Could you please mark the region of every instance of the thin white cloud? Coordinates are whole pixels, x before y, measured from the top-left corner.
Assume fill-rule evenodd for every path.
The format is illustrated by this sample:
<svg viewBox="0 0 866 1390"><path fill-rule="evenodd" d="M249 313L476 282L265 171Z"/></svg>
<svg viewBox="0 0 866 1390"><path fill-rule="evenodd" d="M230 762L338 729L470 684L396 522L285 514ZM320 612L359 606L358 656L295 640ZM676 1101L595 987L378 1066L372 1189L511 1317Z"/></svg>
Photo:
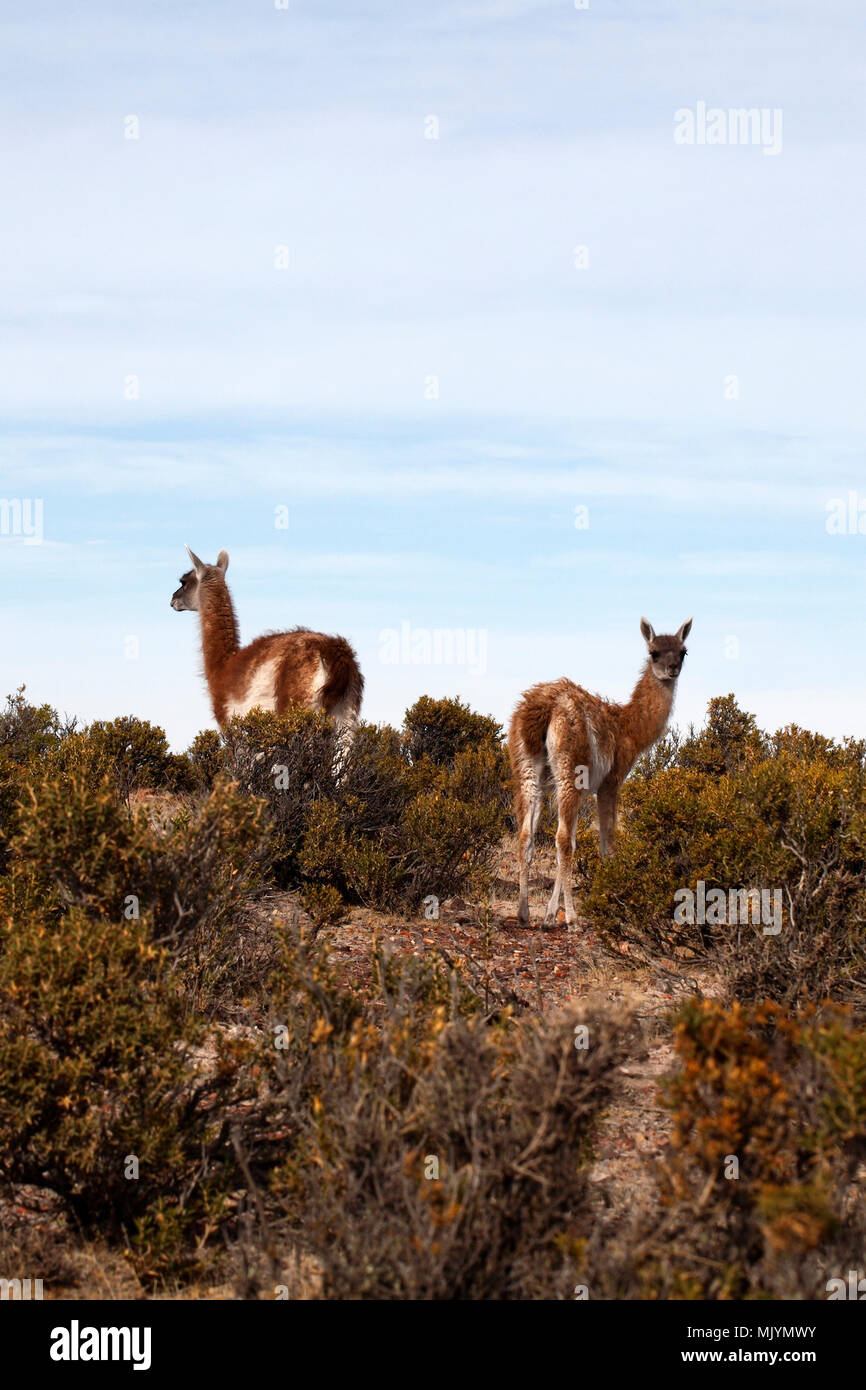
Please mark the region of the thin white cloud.
<svg viewBox="0 0 866 1390"><path fill-rule="evenodd" d="M708 507L778 515L796 513L824 518L828 497L843 495L861 468L861 451L848 441L837 444L837 464L825 465L824 481L816 475L813 447L756 435L720 436L695 459L689 436L653 438L649 427L644 442L598 427L585 431L546 425L542 441L533 446L458 437L430 442L421 435L402 441L382 436L358 443L326 437L253 437L237 443L202 438L191 442L167 437L159 446L83 435L9 436L0 449L7 494L38 495L41 490L114 494L163 493L233 497L258 489L289 508L300 499L361 497L369 500L419 497L569 499L576 505L587 500L645 498L683 508ZM568 460L551 465L550 455Z"/></svg>
<svg viewBox="0 0 866 1390"><path fill-rule="evenodd" d="M866 543L859 552L844 543L849 539L842 537L835 553L805 553L801 551L781 550L651 553L630 554L627 550L587 550L577 541L573 550L532 557L531 563L535 568L559 570L613 568L618 575L654 575L694 579L700 577L741 577L802 579L819 576L831 576L851 580L852 564L859 568L866 567Z"/></svg>

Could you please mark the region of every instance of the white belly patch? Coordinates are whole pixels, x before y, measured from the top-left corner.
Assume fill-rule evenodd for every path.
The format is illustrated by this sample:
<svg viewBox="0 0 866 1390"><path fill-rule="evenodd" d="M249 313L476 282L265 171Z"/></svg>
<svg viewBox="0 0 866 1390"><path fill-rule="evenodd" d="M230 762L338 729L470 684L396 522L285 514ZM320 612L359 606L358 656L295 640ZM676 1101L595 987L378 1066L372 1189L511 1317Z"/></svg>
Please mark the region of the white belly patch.
<svg viewBox="0 0 866 1390"><path fill-rule="evenodd" d="M279 658L272 658L253 671L246 692L238 699L227 701L226 718L245 715L253 709L274 710L276 706L276 697L275 684Z"/></svg>
<svg viewBox="0 0 866 1390"><path fill-rule="evenodd" d="M321 708L321 695L327 681L328 673L326 668L320 656L318 662L318 671L313 681L308 698L311 708Z"/></svg>

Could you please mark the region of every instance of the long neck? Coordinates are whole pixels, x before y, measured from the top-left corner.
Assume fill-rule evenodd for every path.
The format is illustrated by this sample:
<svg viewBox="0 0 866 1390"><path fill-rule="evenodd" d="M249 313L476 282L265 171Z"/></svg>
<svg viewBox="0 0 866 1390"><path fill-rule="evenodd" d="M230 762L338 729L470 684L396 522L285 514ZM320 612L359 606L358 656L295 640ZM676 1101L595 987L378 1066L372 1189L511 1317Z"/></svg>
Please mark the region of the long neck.
<svg viewBox="0 0 866 1390"><path fill-rule="evenodd" d="M654 744L663 733L671 714L677 681L661 682L653 675L651 664L648 660L627 704L621 707L620 720L620 746L630 756L633 763L641 753Z"/></svg>
<svg viewBox="0 0 866 1390"><path fill-rule="evenodd" d="M228 658L239 649L239 637L236 617L230 594L224 581L220 580L215 582L202 582L199 603L204 671L209 684L218 676Z"/></svg>

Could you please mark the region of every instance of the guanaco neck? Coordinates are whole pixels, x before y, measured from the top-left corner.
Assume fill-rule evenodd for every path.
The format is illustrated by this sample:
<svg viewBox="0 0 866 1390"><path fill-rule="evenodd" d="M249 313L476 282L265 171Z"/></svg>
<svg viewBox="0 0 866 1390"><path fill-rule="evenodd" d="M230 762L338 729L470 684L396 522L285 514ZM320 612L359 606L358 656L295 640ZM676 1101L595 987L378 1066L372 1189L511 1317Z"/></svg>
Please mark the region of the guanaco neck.
<svg viewBox="0 0 866 1390"><path fill-rule="evenodd" d="M676 680L664 682L658 680L652 672L652 663L648 660L628 703L621 708L620 716L621 738L621 751L630 759L629 767L633 766L637 758L661 736L670 717L676 689Z"/></svg>
<svg viewBox="0 0 866 1390"><path fill-rule="evenodd" d="M204 580L200 586L199 605L203 656L205 676L210 684L219 673L230 656L239 650L240 645L237 621L231 597L223 579Z"/></svg>

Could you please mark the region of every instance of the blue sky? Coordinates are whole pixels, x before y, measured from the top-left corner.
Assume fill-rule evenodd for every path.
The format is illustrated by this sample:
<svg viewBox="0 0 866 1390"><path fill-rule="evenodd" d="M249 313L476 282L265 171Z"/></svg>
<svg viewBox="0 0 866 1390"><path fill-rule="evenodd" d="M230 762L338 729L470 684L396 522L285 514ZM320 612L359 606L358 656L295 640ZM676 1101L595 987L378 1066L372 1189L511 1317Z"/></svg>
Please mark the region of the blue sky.
<svg viewBox="0 0 866 1390"><path fill-rule="evenodd" d="M642 659L641 613L662 632L695 615L676 717L700 722L709 696L730 690L770 728L793 720L829 733L866 735L863 593L866 533L828 534L828 505L854 491L866 514L863 191L866 41L857 4L589 2L526 0L425 4L288 2L34 4L5 20L0 66L5 215L0 233L0 497L43 501L43 544L0 533L4 681L85 720L130 712L163 725L177 748L211 720L199 667L197 620L168 608L188 543L207 560L225 546L243 637L300 623L345 634L356 644L367 679L366 717L394 722L420 693L458 694L503 720L526 685L564 674L617 699L627 696ZM783 146L676 144L675 113L699 106L781 111ZM485 661L458 665L383 662L383 632L420 629L485 634Z"/></svg>

